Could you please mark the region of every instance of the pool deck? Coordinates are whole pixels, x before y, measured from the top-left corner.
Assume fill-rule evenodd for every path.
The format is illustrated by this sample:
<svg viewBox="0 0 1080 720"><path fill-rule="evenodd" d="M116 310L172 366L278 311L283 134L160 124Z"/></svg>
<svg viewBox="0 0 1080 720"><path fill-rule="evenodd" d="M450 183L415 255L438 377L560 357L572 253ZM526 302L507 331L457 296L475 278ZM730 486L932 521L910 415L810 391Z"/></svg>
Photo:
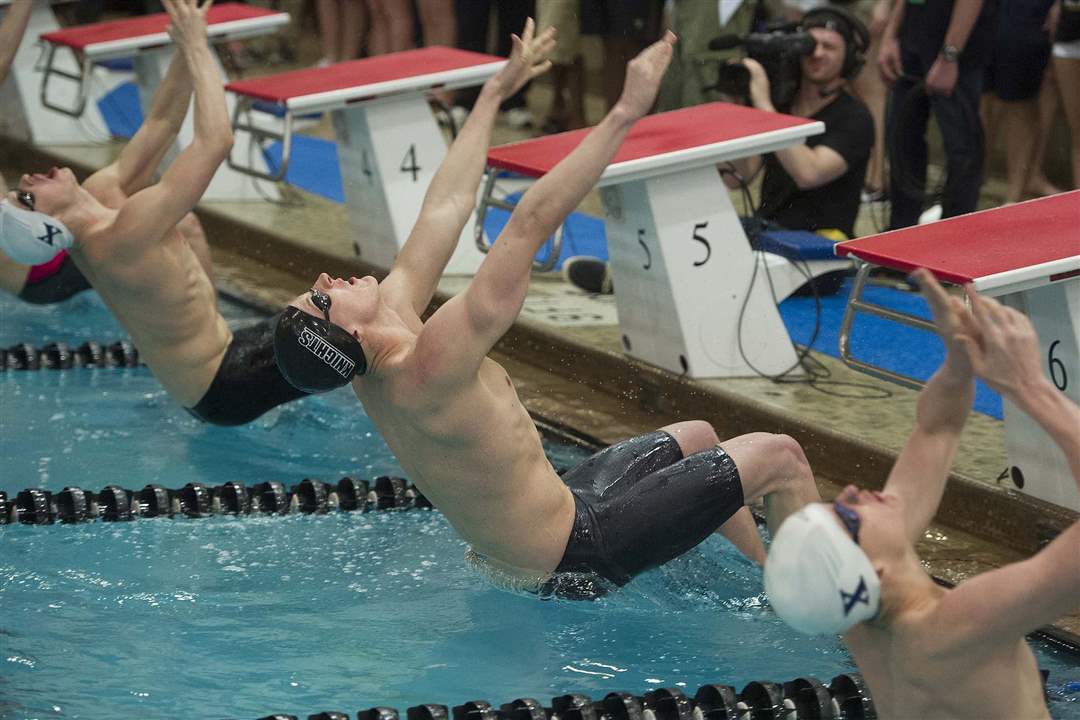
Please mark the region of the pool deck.
<svg viewBox="0 0 1080 720"><path fill-rule="evenodd" d="M497 346L493 356L507 368L526 407L535 415L607 443L678 420L701 418L712 422L722 438L753 431L784 432L801 442L826 498L848 483L880 489L914 422L916 393L850 370L834 357L811 353L832 374L827 383L777 383L764 379L691 380L637 361L622 354L612 296L588 296L552 274L535 276L520 319ZM342 276L383 273L356 260L350 235L344 206L311 194L289 190L286 204L205 202L197 208L212 246L220 290L268 310L276 309L307 288L320 271ZM1074 512L1030 498L1001 485L998 477L1007 466L1002 421L972 412L938 516L918 546L930 573L948 584L1031 554L1077 518ZM119 145L34 147L0 136L0 169L10 182L19 176L13 171L67 164L81 176L109 162ZM1075 646L1080 645L1079 611L1063 618L1049 630ZM441 303L464 286L464 278L445 278L434 303ZM595 194L581 207L600 215Z"/></svg>

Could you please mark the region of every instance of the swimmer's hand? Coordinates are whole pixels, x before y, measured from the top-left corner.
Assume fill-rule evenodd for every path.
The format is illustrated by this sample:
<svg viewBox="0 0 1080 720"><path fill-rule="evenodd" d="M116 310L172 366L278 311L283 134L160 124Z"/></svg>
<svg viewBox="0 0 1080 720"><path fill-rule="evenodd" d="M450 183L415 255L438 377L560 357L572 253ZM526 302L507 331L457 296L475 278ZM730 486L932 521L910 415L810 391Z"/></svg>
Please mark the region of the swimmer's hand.
<svg viewBox="0 0 1080 720"><path fill-rule="evenodd" d="M161 0L171 20L167 32L175 43L182 48L189 48L207 44L206 14L215 0L207 0L200 8L198 0Z"/></svg>
<svg viewBox="0 0 1080 720"><path fill-rule="evenodd" d="M535 24L532 18L528 18L521 36L511 34L513 46L510 58L507 63L489 82L502 99L508 98L518 91L527 82L549 70L552 64L547 58L555 44L555 27L550 27L538 36L535 36Z"/></svg>
<svg viewBox="0 0 1080 720"><path fill-rule="evenodd" d="M920 268L911 274L911 278L921 289L924 296L930 307L933 319L939 334L946 346L948 352L946 362L955 371L968 375L974 372L966 344L959 338L971 336L973 329L971 315L960 298L947 293L934 276L924 268Z"/></svg>
<svg viewBox="0 0 1080 720"><path fill-rule="evenodd" d="M1049 382L1043 372L1037 335L1029 318L1019 311L1002 305L994 299L982 297L970 285L965 288L971 304L971 330L958 336L958 340L964 344L976 374L998 392L1015 400L1029 389Z"/></svg>
<svg viewBox="0 0 1080 720"><path fill-rule="evenodd" d="M622 113L631 121L639 119L648 113L654 104L660 85L661 80L672 58L674 45L677 39L674 33L668 30L663 38L649 46L628 63L623 91L613 110Z"/></svg>

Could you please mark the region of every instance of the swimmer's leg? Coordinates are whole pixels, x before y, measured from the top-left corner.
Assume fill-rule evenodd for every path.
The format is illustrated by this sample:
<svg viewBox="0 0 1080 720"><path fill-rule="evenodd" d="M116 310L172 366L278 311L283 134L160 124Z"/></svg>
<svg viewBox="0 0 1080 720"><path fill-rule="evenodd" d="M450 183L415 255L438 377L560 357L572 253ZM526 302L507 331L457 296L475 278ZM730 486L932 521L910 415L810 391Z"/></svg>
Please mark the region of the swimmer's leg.
<svg viewBox="0 0 1080 720"><path fill-rule="evenodd" d="M190 247L195 254L212 284L215 284L215 280L211 255L204 229L196 215L192 212L188 212L181 221L177 224L177 228L188 243Z"/></svg>
<svg viewBox="0 0 1080 720"><path fill-rule="evenodd" d="M799 443L788 435L766 433L751 433L722 441L719 446L731 456L739 470L745 503L750 504L764 497L767 521L770 533L774 534L788 515L802 508L805 504L821 500L809 464Z"/></svg>
<svg viewBox="0 0 1080 720"><path fill-rule="evenodd" d="M743 555L760 565L764 564L766 553L753 516L748 507L744 506L723 523L716 531L732 542ZM712 425L701 420L679 422L659 428L672 435L678 443L685 457L718 445L723 446ZM742 468L737 458L731 455L742 474Z"/></svg>

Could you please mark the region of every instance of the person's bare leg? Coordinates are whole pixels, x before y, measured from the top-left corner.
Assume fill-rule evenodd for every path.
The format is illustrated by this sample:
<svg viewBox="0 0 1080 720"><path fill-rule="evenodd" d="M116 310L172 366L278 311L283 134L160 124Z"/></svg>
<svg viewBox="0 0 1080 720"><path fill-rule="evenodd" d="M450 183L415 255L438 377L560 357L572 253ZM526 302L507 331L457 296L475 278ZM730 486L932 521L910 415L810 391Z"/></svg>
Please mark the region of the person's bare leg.
<svg viewBox="0 0 1080 720"><path fill-rule="evenodd" d="M1032 165L1027 184L1026 192L1037 197L1048 196L1062 191L1045 176L1045 159L1048 143L1057 114L1059 94L1053 64L1049 62L1044 72L1037 101L1038 111L1038 128L1032 158Z"/></svg>
<svg viewBox="0 0 1080 720"><path fill-rule="evenodd" d="M743 506L724 522L716 531L730 541L744 556L760 565L764 564L766 553L753 516L748 507ZM660 428L674 437L679 445L684 457L719 445L723 447L712 425L705 421L695 420L676 423Z"/></svg>
<svg viewBox="0 0 1080 720"><path fill-rule="evenodd" d="M340 54L338 61L355 59L359 57L364 42L367 26L367 15L364 0L343 0L341 11L342 24L339 42Z"/></svg>
<svg viewBox="0 0 1080 720"><path fill-rule="evenodd" d="M379 0L383 6L387 23L388 52L397 52L414 48L414 40L415 18L413 13L412 0Z"/></svg>
<svg viewBox="0 0 1080 720"><path fill-rule="evenodd" d="M1034 153L1036 134L1033 130L1038 124L1038 108L1035 100L1003 102L1001 116L1006 145L1007 187L1004 200L1006 204L1021 202L1032 171L1032 160Z"/></svg>
<svg viewBox="0 0 1080 720"><path fill-rule="evenodd" d="M316 10L323 55L322 60L332 63L338 61L341 51L339 37L340 26L339 10L340 12L339 0L316 0Z"/></svg>
<svg viewBox="0 0 1080 720"><path fill-rule="evenodd" d="M566 117L566 124L569 129L576 129L586 127L587 123L585 108L585 72L583 56L577 55L569 67L566 79L566 85L568 99Z"/></svg>
<svg viewBox="0 0 1080 720"><path fill-rule="evenodd" d="M1068 125L1071 133L1072 154L1073 188L1080 188L1080 59L1053 57L1054 69Z"/></svg>
<svg viewBox="0 0 1080 720"><path fill-rule="evenodd" d="M417 0L424 47L436 46L457 47L457 25L452 0ZM453 105L453 93L446 90L438 90L431 93L437 100L446 105Z"/></svg>
<svg viewBox="0 0 1080 720"><path fill-rule="evenodd" d="M981 123L984 130L984 162L988 164L995 148L998 129L1004 104L993 92L984 92L980 100L980 106L979 110Z"/></svg>
<svg viewBox="0 0 1080 720"><path fill-rule="evenodd" d="M867 167L864 185L872 191L880 191L884 188L885 156L885 112L887 89L875 63L869 61L852 81L852 89L867 107L873 119L875 141ZM880 36L875 36L872 41L866 57L877 58Z"/></svg>
<svg viewBox="0 0 1080 720"><path fill-rule="evenodd" d="M770 531L774 535L785 518L808 503L821 501L809 464L801 447L793 438L785 435L758 432L746 434L721 442L720 447L731 456L738 468L743 488L744 502L749 505L764 497L767 523Z"/></svg>

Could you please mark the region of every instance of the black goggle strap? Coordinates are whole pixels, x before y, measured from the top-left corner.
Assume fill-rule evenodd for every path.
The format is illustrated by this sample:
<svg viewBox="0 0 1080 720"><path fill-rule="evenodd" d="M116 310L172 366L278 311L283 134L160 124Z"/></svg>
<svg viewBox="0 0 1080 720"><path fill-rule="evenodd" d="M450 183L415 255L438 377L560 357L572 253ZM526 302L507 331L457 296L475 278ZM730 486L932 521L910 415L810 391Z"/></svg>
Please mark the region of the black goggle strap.
<svg viewBox="0 0 1080 720"><path fill-rule="evenodd" d="M33 193L23 190L18 190L16 193L16 197L19 202L33 212L35 209L35 199Z"/></svg>

